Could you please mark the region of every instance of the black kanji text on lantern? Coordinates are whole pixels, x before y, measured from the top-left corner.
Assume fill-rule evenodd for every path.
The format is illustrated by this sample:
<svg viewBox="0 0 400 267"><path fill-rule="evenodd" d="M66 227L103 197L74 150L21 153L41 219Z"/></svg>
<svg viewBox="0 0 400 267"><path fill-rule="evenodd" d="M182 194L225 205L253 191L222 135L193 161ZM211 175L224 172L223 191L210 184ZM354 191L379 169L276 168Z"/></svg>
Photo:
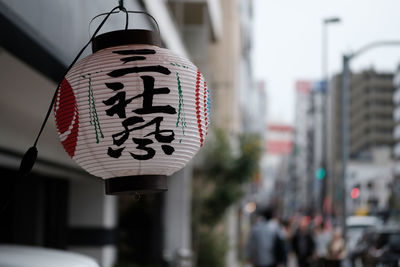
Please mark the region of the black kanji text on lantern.
<svg viewBox="0 0 400 267"><path fill-rule="evenodd" d="M120 82L111 82L105 83L106 87L117 93L103 102L107 106L111 106L106 111L106 115L111 117L116 115L120 118L124 118L122 125L123 130L112 135L114 147L108 147L107 154L113 158L120 158L126 147L122 145L129 139L130 133L150 127L155 130L145 134L139 138L136 136L131 138L132 142L137 145L136 148L139 151L129 151L129 153L135 160L149 160L155 156L156 150L151 145L155 143L154 140L161 144L161 149L166 155L170 155L175 151L174 147L170 145L175 138L175 134L173 130L165 129L161 129L161 125L164 119L164 116L157 116L147 123L140 115L160 113L163 114L176 114L176 109L169 105L153 105L153 100L156 95L165 95L170 93L169 87L154 88L155 78L148 73L153 72L168 75L172 72L167 68L160 65L146 66L125 67L128 62L141 61L147 58L142 55L156 54L156 51L151 49L139 49L137 50L121 50L112 52L119 55L127 56L120 59L124 68L116 69L111 71L107 75L113 78L119 78L129 74L147 73L148 74L140 76L143 83L143 92L131 98L126 98L126 92L121 89L124 89L124 84ZM135 114L127 119L127 107L132 101L142 98L142 107L129 111Z"/></svg>

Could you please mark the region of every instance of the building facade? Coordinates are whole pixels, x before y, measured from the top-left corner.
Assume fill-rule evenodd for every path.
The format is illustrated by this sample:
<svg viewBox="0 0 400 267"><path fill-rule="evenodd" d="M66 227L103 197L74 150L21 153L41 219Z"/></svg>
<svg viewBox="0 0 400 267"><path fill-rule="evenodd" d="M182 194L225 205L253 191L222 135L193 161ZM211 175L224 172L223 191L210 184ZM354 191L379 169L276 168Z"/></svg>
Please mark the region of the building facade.
<svg viewBox="0 0 400 267"><path fill-rule="evenodd" d="M297 207L296 209L309 214L323 213L323 204L325 196L326 173L325 154L326 148L324 140L326 126L325 111L326 108L324 99L325 95L324 89L325 87L322 82L299 80L296 84L296 101L295 146L292 163L295 167L294 178L296 182Z"/></svg>
<svg viewBox="0 0 400 267"><path fill-rule="evenodd" d="M394 179L392 189L392 196L393 194L395 204L393 208L395 209L397 214L400 212L400 64L395 73L393 83L395 90L393 97L394 109L393 116L395 124L393 134L395 144L393 149L394 171Z"/></svg>
<svg viewBox="0 0 400 267"><path fill-rule="evenodd" d="M311 170L313 169L314 143L313 119L311 115L313 112L312 81L300 80L296 82L295 88L296 92L295 123L294 150L294 159L295 173L294 178L296 197L296 206L294 209L298 211L305 211L309 209L312 201L312 181L310 175Z"/></svg>
<svg viewBox="0 0 400 267"><path fill-rule="evenodd" d="M210 56L211 60L210 69L210 75L212 82L211 86L214 90L212 112L213 120L215 127L224 130L228 135L233 147L237 146L239 135L245 132L256 132L257 128L251 121L255 118L249 116L254 115L250 109L254 107L253 103L255 94L259 92L255 84L251 67L251 60L250 56L252 37L253 5L253 1L237 0L220 0L222 24L221 38L210 46ZM242 206L238 203L233 205L228 209L224 218L224 231L227 238L227 243L228 247L225 259L225 266L241 266L241 253L240 249L241 235L241 228L244 222L238 219ZM257 114L261 116L264 114Z"/></svg>
<svg viewBox="0 0 400 267"><path fill-rule="evenodd" d="M349 153L351 161L366 162L374 163L373 151L377 148L392 148L394 143L393 132L394 125L393 114L393 95L394 91L393 82L393 75L389 73L380 73L373 70L369 70L351 75L349 91ZM342 191L340 188L342 167L341 163L342 129L341 111L342 111L341 75L336 75L331 82L329 99L328 152L328 194L333 205L340 202Z"/></svg>
<svg viewBox="0 0 400 267"><path fill-rule="evenodd" d="M266 146L265 153L263 158L262 187L261 193L266 195L260 199L265 199L264 203L268 203L277 209L277 211L282 211L284 210L283 206L291 207L295 204L293 188L293 183L291 183L293 177L292 170L290 167L290 162L293 151L294 128L290 125L282 123L270 123L268 126L266 138Z"/></svg>
<svg viewBox="0 0 400 267"><path fill-rule="evenodd" d="M346 178L346 206L348 214L353 214L351 215L370 213L368 214L376 215L388 211L388 204L392 189L394 179L394 165L391 159L391 148L377 148L372 150L372 156L373 158L371 162L360 161L354 160L349 162L348 167L348 174Z"/></svg>
<svg viewBox="0 0 400 267"><path fill-rule="evenodd" d="M64 152L56 134L54 122L51 117L39 143L39 157L28 182L16 186L14 182L22 155L32 144L57 84L62 78L66 69L100 23L101 18L94 20L90 28L89 23L92 18L101 13L107 12L118 5L118 1L87 1L83 2L53 1L18 1L0 0L0 59L2 91L0 120L2 124L0 135L0 171L2 178L7 179L7 186L2 187L4 200L12 200L4 212L6 220L1 221L0 243L14 243L65 249L88 255L96 259L104 267L113 266L118 258L117 247L122 225L118 220L118 214L135 199L124 199L105 195L103 181L82 171ZM218 1L137 1L124 1L127 10L146 11L153 15L158 22L161 39L165 47L177 54L191 59L202 71L212 85L209 67L209 43L217 40L221 33L221 10ZM148 249L134 255L151 263L170 262L183 250L185 255L191 254L191 187L192 171L190 165L169 179L169 192L155 197L150 207L146 198L139 205L154 209L154 214L136 218L131 227L144 225L150 229L144 236L140 229L133 232L136 243L151 241ZM120 14L111 16L99 33L123 29L126 17ZM145 15L131 14L129 28L154 29L154 25ZM145 225L149 216L152 223ZM83 55L91 54L89 48Z"/></svg>

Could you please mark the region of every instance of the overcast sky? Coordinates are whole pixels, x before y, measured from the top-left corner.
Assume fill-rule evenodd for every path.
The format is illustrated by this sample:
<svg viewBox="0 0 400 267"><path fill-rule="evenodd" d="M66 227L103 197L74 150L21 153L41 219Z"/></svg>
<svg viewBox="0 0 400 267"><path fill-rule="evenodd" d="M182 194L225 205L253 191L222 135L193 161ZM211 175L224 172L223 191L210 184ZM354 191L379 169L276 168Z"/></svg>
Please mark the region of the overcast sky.
<svg viewBox="0 0 400 267"><path fill-rule="evenodd" d="M294 119L295 90L294 84L297 79L308 79L313 80L320 79L322 75L321 64L321 50L322 22L323 18L334 16L341 17L342 23L329 25L328 33L329 67L329 74L333 75L341 70L341 59L344 52L354 51L371 42L378 40L400 40L400 0L332 0L328 1L316 0L254 0L254 36L253 61L255 78L266 82L268 100L267 115L269 120L293 123ZM400 47L386 47L372 50L355 59L351 65L353 72L373 67L379 71L394 71L400 62Z"/></svg>

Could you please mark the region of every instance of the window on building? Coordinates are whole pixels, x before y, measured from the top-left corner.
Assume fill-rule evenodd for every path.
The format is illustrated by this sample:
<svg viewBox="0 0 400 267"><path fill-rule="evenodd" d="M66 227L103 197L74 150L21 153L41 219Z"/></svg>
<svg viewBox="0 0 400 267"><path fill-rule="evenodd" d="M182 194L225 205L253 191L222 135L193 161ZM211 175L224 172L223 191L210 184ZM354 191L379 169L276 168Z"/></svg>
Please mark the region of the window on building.
<svg viewBox="0 0 400 267"><path fill-rule="evenodd" d="M367 202L371 210L374 210L378 208L378 203L379 203L378 199L374 198L376 197L372 197L368 199L368 202Z"/></svg>
<svg viewBox="0 0 400 267"><path fill-rule="evenodd" d="M367 188L370 190L373 190L375 185L373 181L369 181L367 184Z"/></svg>

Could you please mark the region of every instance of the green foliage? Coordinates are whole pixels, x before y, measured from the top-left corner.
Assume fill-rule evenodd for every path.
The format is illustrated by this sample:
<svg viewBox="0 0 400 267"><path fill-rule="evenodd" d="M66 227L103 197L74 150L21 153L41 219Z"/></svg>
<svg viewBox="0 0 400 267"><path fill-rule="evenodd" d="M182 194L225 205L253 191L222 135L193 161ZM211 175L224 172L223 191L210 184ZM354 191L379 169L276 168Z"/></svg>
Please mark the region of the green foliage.
<svg viewBox="0 0 400 267"><path fill-rule="evenodd" d="M239 137L239 148L237 153L233 153L233 149L226 134L221 130L216 130L215 135L208 146L206 151L206 155L202 171L201 179L205 179L209 183L213 184L213 190L203 201L204 205L202 208L203 214L201 220L208 224L216 224L221 218L227 208L242 197L242 184L251 180L252 176L259 170L259 161L261 154L261 145L260 138L256 135L247 134Z"/></svg>
<svg viewBox="0 0 400 267"><path fill-rule="evenodd" d="M199 249L197 254L198 256L197 267L217 267L224 266L224 256L227 251L227 243L225 235L221 239L221 236L211 232L202 231L199 236Z"/></svg>
<svg viewBox="0 0 400 267"><path fill-rule="evenodd" d="M262 150L262 144L260 139L257 135L249 134L239 137L237 148L233 146L225 132L221 130L215 130L207 142L203 164L196 170L196 174L193 186L193 227L194 245L198 266L223 266L225 255L227 248L226 239L221 237L223 234L223 227L216 231L227 208L239 200L243 194L242 189L243 184L251 180L259 169L259 162Z"/></svg>

